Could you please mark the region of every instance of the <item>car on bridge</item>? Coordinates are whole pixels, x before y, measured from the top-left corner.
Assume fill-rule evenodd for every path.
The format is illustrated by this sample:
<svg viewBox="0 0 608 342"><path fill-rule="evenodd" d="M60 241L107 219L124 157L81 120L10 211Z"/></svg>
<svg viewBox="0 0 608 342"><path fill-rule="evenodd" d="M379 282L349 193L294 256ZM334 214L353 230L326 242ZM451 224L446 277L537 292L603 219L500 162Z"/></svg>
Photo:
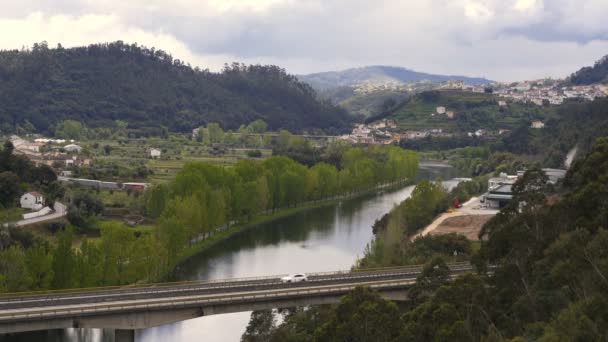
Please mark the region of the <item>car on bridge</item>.
<svg viewBox="0 0 608 342"><path fill-rule="evenodd" d="M294 274L282 277L280 279L282 283L288 283L303 282L308 280L308 279L306 275L302 273L297 273L299 274Z"/></svg>

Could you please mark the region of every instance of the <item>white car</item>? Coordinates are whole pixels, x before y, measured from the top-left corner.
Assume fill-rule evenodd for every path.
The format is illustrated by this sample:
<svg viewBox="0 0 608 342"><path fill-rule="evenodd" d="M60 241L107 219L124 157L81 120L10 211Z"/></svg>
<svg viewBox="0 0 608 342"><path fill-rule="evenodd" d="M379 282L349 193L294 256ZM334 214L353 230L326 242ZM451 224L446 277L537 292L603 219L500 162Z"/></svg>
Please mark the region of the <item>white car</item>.
<svg viewBox="0 0 608 342"><path fill-rule="evenodd" d="M283 277L280 278L281 282L284 283L288 283L303 282L308 280L306 275L302 273L297 273L299 274L294 274Z"/></svg>

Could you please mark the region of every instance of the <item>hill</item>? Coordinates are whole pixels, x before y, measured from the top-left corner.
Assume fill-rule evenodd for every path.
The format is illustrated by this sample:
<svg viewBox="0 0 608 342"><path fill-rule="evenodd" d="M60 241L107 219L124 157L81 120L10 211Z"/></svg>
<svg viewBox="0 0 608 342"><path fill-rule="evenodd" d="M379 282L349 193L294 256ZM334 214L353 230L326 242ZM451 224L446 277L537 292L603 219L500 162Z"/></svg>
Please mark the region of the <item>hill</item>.
<svg viewBox="0 0 608 342"><path fill-rule="evenodd" d="M276 66L245 65L234 63L219 73L194 68L163 51L119 42L90 45L86 47L49 49L45 43L37 44L30 50L0 51L0 119L1 130L10 130L29 121L38 132L52 132L58 122L68 119L77 120L91 127L107 127L116 120L126 121L130 128L156 130L162 125L174 131L187 131L209 122L218 122L226 129L234 129L258 119L266 121L271 129L285 128L294 131L322 129L328 132L336 132L346 129L352 119L345 110L318 100L314 90L308 85Z"/></svg>
<svg viewBox="0 0 608 342"><path fill-rule="evenodd" d="M462 76L452 76L438 75L418 72L405 68L389 66L366 66L366 67L347 69L348 70L317 73L299 76L299 79L310 84L314 88L318 90L325 90L342 86L353 86L370 84L375 85L393 84L394 85L426 81L434 83L439 83L451 80L461 80L468 84L480 84L491 83L491 81L483 78L478 78Z"/></svg>
<svg viewBox="0 0 608 342"><path fill-rule="evenodd" d="M566 84L571 85L586 85L598 83L608 83L608 54L598 61L591 67L584 67L570 76L566 81Z"/></svg>
<svg viewBox="0 0 608 342"><path fill-rule="evenodd" d="M505 107L499 107L497 96L490 94L459 91L444 90L440 91L428 91L417 94L398 105L393 109L382 114L368 119L369 122L383 118L393 118L401 129L416 130L439 128L449 132L464 133L482 129L496 130L501 129L512 129L535 120L544 118L544 112L541 107L517 103L510 103ZM437 107L445 107L446 111L455 113L451 120L446 114L440 115L436 114Z"/></svg>

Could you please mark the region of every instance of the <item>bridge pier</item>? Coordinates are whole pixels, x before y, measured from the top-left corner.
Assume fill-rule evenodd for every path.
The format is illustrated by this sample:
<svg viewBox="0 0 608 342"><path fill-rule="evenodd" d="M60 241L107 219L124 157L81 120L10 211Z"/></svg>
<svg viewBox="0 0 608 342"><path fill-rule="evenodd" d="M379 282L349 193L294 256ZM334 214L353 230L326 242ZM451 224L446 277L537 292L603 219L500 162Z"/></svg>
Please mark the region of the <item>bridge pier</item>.
<svg viewBox="0 0 608 342"><path fill-rule="evenodd" d="M135 340L135 330L131 329L116 329L115 332L115 337L114 341L117 342L134 342Z"/></svg>

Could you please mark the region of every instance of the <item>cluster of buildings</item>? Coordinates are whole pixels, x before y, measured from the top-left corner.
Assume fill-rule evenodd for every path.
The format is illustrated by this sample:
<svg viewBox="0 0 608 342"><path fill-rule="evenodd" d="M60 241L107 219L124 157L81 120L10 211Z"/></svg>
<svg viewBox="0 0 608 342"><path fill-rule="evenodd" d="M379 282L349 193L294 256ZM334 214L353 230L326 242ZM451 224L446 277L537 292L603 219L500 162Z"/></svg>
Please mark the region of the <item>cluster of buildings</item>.
<svg viewBox="0 0 608 342"><path fill-rule="evenodd" d="M448 133L444 133L442 129L412 130L397 132L397 126L394 120L381 120L370 124L359 124L354 128L350 134L341 136L338 138L341 140L347 141L353 144L385 145L397 143L401 140L411 140L422 139L430 136L437 137L446 137L452 135Z"/></svg>
<svg viewBox="0 0 608 342"><path fill-rule="evenodd" d="M41 147L42 147L49 143L59 144L63 144L69 141L61 139L36 139L32 142L15 135L14 135L9 138L14 147L15 152L26 156L36 165L42 165L66 167L77 165L77 166L90 164L90 159L82 158L79 154L83 149L78 145L71 143L48 152L41 152ZM66 152L59 151L61 150Z"/></svg>
<svg viewBox="0 0 608 342"><path fill-rule="evenodd" d="M540 82L533 82L528 81L524 82L506 85L498 83L494 93L503 98L518 102L528 103L532 103L540 106L544 104L560 105L567 99L584 99L589 101L608 96L608 85L599 84L591 85L562 87L558 85L545 85Z"/></svg>
<svg viewBox="0 0 608 342"><path fill-rule="evenodd" d="M465 84L465 82L461 80L450 80L446 82L444 82L440 85L439 85L438 89L451 90L457 90L468 91L478 93L484 93L486 87L483 85L471 85Z"/></svg>

